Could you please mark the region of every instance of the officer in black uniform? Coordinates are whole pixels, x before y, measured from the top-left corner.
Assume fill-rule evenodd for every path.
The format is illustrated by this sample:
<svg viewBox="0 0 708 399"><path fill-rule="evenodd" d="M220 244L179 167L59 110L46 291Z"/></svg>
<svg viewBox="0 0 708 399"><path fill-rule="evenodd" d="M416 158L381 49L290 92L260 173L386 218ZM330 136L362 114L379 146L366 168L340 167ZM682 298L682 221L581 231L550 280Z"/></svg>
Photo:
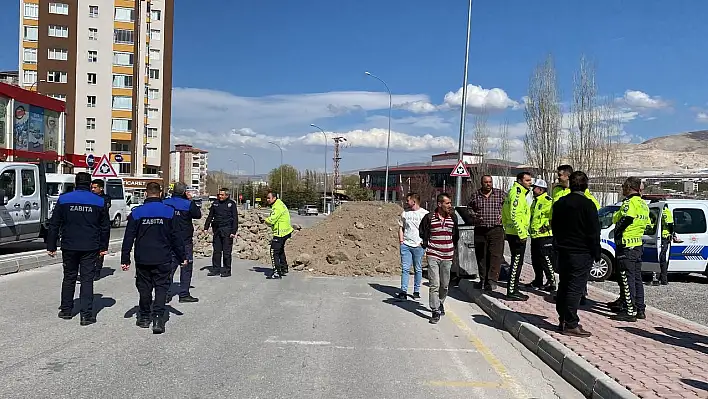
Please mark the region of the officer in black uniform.
<svg viewBox="0 0 708 399"><path fill-rule="evenodd" d="M173 253L179 263L185 264L184 243L177 229L173 227L175 209L161 202L161 186L157 183L151 182L146 185L146 197L143 204L133 209L129 216L122 245L121 266L124 271L129 270L131 259L130 254L131 250L135 245L136 279L136 284L139 294L139 310L136 325L142 328L148 328L151 323L151 313L152 311L153 333L159 334L164 333L166 318L165 306L167 294L171 280ZM153 299L153 289L155 294Z"/></svg>
<svg viewBox="0 0 708 399"><path fill-rule="evenodd" d="M107 214L109 215L109 221L110 219L111 197L104 193L104 181L101 179L94 179L91 183L91 191L101 197L105 200ZM104 255L99 255L96 264L96 270L94 274L94 281L98 281L100 279L104 261Z"/></svg>
<svg viewBox="0 0 708 399"><path fill-rule="evenodd" d="M218 194L218 199L212 202L204 228L206 230L213 227L213 244L212 269L207 276L216 276L227 277L231 276L232 249L234 239L236 236L238 228L238 220L237 203L229 198L229 193L227 188L220 188ZM223 267L221 267L221 262L223 256Z"/></svg>
<svg viewBox="0 0 708 399"><path fill-rule="evenodd" d="M93 312L93 284L98 256L107 254L110 231L110 223L104 199L90 191L91 181L91 174L84 172L79 172L75 178L75 191L60 195L53 210L53 214L50 220L47 238L47 250L50 256L55 256L57 249L57 238L61 233L61 245L64 277L63 278L59 317L63 319L71 319L77 275L80 269L81 283L80 291L81 309L81 325L86 326L96 322L96 318Z"/></svg>
<svg viewBox="0 0 708 399"><path fill-rule="evenodd" d="M177 182L174 187L173 192L171 197L163 200L163 203L174 208L175 212L174 221L174 227L177 228L185 244L185 256L188 262L187 265L182 265L180 269L180 290L178 294L180 303L189 302L198 302L198 298L190 296L190 288L193 271L193 234L194 230L192 220L195 219L201 219L202 215L201 209L191 199L191 195L187 192L187 188L186 184L182 182ZM172 283L176 271L180 264L175 257L173 260L173 269L170 281ZM168 292L168 302L171 297Z"/></svg>

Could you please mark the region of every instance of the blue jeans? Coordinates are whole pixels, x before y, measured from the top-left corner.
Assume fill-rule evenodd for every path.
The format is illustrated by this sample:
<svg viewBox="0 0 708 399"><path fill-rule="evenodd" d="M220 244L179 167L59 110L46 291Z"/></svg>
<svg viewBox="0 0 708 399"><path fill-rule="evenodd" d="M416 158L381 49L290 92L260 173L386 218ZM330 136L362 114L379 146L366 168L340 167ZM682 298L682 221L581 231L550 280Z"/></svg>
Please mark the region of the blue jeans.
<svg viewBox="0 0 708 399"><path fill-rule="evenodd" d="M414 276L414 292L420 292L420 288L422 281L422 260L424 253L424 249L420 246L416 247L412 247L405 244L401 244L400 247L401 263L402 267L401 278L401 292L407 293L409 281L409 276L411 264L413 264L415 273Z"/></svg>

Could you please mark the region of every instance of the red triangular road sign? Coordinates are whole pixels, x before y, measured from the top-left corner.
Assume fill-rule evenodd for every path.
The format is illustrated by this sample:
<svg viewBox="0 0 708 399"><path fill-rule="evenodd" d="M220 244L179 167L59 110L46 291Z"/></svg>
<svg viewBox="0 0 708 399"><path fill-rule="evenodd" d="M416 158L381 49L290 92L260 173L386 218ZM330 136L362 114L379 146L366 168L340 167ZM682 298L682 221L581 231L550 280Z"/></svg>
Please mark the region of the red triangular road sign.
<svg viewBox="0 0 708 399"><path fill-rule="evenodd" d="M462 160L459 160L457 164L453 169L450 175L452 177L470 177L470 175Z"/></svg>
<svg viewBox="0 0 708 399"><path fill-rule="evenodd" d="M117 177L117 174L106 155L103 155L97 164L93 171L93 177Z"/></svg>

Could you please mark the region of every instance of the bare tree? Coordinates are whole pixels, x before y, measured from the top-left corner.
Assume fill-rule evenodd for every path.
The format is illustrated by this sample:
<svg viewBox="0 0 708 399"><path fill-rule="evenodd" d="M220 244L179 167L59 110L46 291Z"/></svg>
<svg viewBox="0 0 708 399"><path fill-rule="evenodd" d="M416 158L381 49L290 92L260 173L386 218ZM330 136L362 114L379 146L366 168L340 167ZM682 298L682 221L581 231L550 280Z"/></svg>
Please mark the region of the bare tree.
<svg viewBox="0 0 708 399"><path fill-rule="evenodd" d="M612 194L616 188L616 182L618 175L619 148L622 129L622 123L621 118L617 109L614 105L612 98L607 98L600 101L599 113L598 138L599 145L596 151L596 176L599 184L596 185L602 194L598 199L602 204L606 204L612 200Z"/></svg>
<svg viewBox="0 0 708 399"><path fill-rule="evenodd" d="M556 73L552 58L549 54L546 60L537 67L531 77L525 107L525 116L528 127L524 141L524 145L528 163L547 181L551 181L555 169L561 152L561 146L560 141L561 135L562 115L560 105L560 97L557 82Z"/></svg>
<svg viewBox="0 0 708 399"><path fill-rule="evenodd" d="M508 133L508 120L505 120L499 127L499 142L498 149L499 157L502 162L502 165L500 169L500 174L503 178L500 189L506 192L510 189L510 182L508 178L510 174L511 167L510 166L510 143Z"/></svg>
<svg viewBox="0 0 708 399"><path fill-rule="evenodd" d="M489 173L488 169L489 140L490 136L488 126L488 113L484 110L475 116L474 121L474 128L472 142L472 153L476 154L480 156L480 162L477 164L469 167L470 177L473 190L479 187L481 176Z"/></svg>
<svg viewBox="0 0 708 399"><path fill-rule="evenodd" d="M433 208L436 206L435 197L437 193L435 187L431 183L430 176L424 173L419 173L409 177L409 191L419 193L421 200L421 206L431 210L431 205Z"/></svg>
<svg viewBox="0 0 708 399"><path fill-rule="evenodd" d="M590 176L596 176L600 155L597 150L602 145L600 135L601 111L598 102L598 91L595 79L595 69L584 56L581 57L579 70L574 75L574 81L573 98L571 108L571 121L568 136L568 143L567 160L575 170L581 170Z"/></svg>

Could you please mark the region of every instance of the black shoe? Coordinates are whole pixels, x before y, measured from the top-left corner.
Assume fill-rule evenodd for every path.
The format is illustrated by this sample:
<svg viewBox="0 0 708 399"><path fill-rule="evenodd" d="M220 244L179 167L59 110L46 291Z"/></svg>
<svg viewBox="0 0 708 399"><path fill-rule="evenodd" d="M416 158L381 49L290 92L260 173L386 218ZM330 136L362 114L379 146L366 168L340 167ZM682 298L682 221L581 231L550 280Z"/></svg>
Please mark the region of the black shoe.
<svg viewBox="0 0 708 399"><path fill-rule="evenodd" d="M290 267L286 266L282 269L281 274L284 276L288 274L289 272L289 268Z"/></svg>
<svg viewBox="0 0 708 399"><path fill-rule="evenodd" d="M623 302L621 297L611 302L607 302L606 305L607 306L611 308L620 306L622 303Z"/></svg>
<svg viewBox="0 0 708 399"><path fill-rule="evenodd" d="M484 291L491 292L493 291L497 288L497 284L493 281L492 280L488 280L485 284L484 287Z"/></svg>
<svg viewBox="0 0 708 399"><path fill-rule="evenodd" d="M445 312L444 305L441 303L439 307L439 312L441 316L445 315Z"/></svg>
<svg viewBox="0 0 708 399"><path fill-rule="evenodd" d="M544 291L548 292L553 293L557 291L557 289L555 285L549 283L542 287L541 290Z"/></svg>
<svg viewBox="0 0 708 399"><path fill-rule="evenodd" d="M72 312L70 311L61 311L58 313L58 317L62 319L69 320L73 318Z"/></svg>
<svg viewBox="0 0 708 399"><path fill-rule="evenodd" d="M660 284L663 285L668 285L668 281L661 281Z"/></svg>
<svg viewBox="0 0 708 399"><path fill-rule="evenodd" d="M508 293L505 298L506 300L515 301L527 301L529 298L529 296L521 293L520 292L517 292L513 293Z"/></svg>
<svg viewBox="0 0 708 399"><path fill-rule="evenodd" d="M581 306L583 306L587 304L587 298L583 296L584 297L581 297L579 304Z"/></svg>
<svg viewBox="0 0 708 399"><path fill-rule="evenodd" d="M269 279L281 279L282 277L277 271L273 271L273 272L265 278Z"/></svg>
<svg viewBox="0 0 708 399"><path fill-rule="evenodd" d="M403 301L407 300L407 293L402 292L398 292L394 297L395 298L398 300L402 300Z"/></svg>
<svg viewBox="0 0 708 399"><path fill-rule="evenodd" d="M165 317L161 315L155 315L153 319L153 329L152 327L153 334L161 334L165 332Z"/></svg>
<svg viewBox="0 0 708 399"><path fill-rule="evenodd" d="M571 329L565 328L561 331L561 334L569 336L579 337L586 338L591 336L592 334L589 332L585 330L580 326Z"/></svg>
<svg viewBox="0 0 708 399"><path fill-rule="evenodd" d="M199 299L191 296L192 295L188 295L188 296L179 297L179 302L182 303L195 303L199 301Z"/></svg>
<svg viewBox="0 0 708 399"><path fill-rule="evenodd" d="M230 277L231 275L231 271L226 271L228 272L221 272L220 275L222 277Z"/></svg>
<svg viewBox="0 0 708 399"><path fill-rule="evenodd" d="M632 322L636 322L637 320L637 315L632 315L628 313L625 312L611 317L612 320L619 321Z"/></svg>
<svg viewBox="0 0 708 399"><path fill-rule="evenodd" d="M141 328L149 328L151 323L149 316L144 318L138 318L135 325Z"/></svg>
<svg viewBox="0 0 708 399"><path fill-rule="evenodd" d="M420 299L421 297L420 293L418 292L414 292L413 294L413 298L416 299Z"/></svg>
<svg viewBox="0 0 708 399"><path fill-rule="evenodd" d="M619 313L626 312L627 309L626 304L622 303L620 304L618 304L610 306L609 307L610 310L616 313Z"/></svg>
<svg viewBox="0 0 708 399"><path fill-rule="evenodd" d="M638 319L646 319L646 315L645 311L638 311L636 317Z"/></svg>
<svg viewBox="0 0 708 399"><path fill-rule="evenodd" d="M434 311L429 321L430 324L437 324L440 320L441 315L439 312L435 311Z"/></svg>
<svg viewBox="0 0 708 399"><path fill-rule="evenodd" d="M221 271L212 269L212 271L211 269L207 275L208 276L218 276L222 274L219 272Z"/></svg>
<svg viewBox="0 0 708 399"><path fill-rule="evenodd" d="M96 323L96 321L97 321L95 316L83 316L82 314L80 322L81 327L82 326L87 326Z"/></svg>

